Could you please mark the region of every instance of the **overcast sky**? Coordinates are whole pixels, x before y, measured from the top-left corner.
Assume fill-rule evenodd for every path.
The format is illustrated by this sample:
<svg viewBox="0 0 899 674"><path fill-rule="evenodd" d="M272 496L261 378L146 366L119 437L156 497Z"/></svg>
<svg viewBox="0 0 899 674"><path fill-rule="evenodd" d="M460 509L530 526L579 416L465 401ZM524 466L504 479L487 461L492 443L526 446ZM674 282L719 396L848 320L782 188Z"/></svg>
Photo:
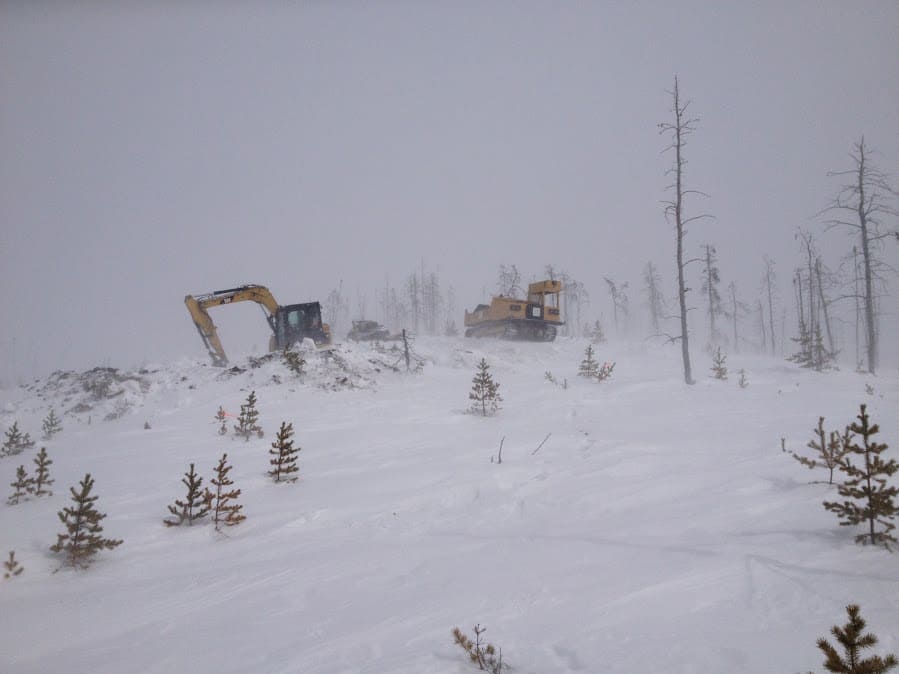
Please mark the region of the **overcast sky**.
<svg viewBox="0 0 899 674"><path fill-rule="evenodd" d="M595 316L610 314L603 276L630 281L636 312L640 271L647 260L655 260L670 288L674 278L674 233L661 212L669 160L656 125L669 119L674 74L700 123L687 148L687 185L711 196L688 204L690 212L711 211L717 218L691 228L686 243L694 255L706 241L718 247L723 285L734 279L748 302L757 298L763 253L775 258L788 304L790 272L799 259L795 228L823 229L815 216L839 184L826 172L850 167L850 147L864 133L882 170L899 177L899 2L852 2L259 2L123 3L3 2L0 6L0 308L0 381L11 382L59 368L124 367L205 354L183 304L184 295L252 282L269 286L282 304L324 298L341 281L350 296L368 291L370 308L386 278L397 285L423 261L455 289L459 316L494 289L499 264L516 264L526 279L538 278L548 262L587 284ZM267 330L255 305L216 312L229 352L266 344ZM819 236L824 258L833 267L850 243L842 233ZM895 244L885 254L897 262Z"/></svg>

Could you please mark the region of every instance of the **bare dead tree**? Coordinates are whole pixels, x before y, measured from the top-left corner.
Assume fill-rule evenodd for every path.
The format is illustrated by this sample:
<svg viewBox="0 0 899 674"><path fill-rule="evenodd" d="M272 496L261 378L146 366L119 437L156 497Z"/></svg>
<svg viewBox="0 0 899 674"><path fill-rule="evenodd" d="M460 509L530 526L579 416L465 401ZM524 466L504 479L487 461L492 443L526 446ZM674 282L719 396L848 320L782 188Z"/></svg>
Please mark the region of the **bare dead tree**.
<svg viewBox="0 0 899 674"><path fill-rule="evenodd" d="M620 335L619 324L619 313L624 319L626 325L628 313L629 301L626 291L628 286L628 282L618 284L608 277L604 277L609 289L610 295L613 302L615 329L616 327L616 335Z"/></svg>
<svg viewBox="0 0 899 674"><path fill-rule="evenodd" d="M884 265L878 255L886 238L899 239L899 229L888 230L883 219L899 217L899 213L893 204L897 192L889 185L887 175L878 169L870 160L871 152L863 136L854 146L850 155L853 164L852 168L842 171L829 172L828 176L840 178L846 180L831 203L818 214L827 216L826 229L845 228L849 230L861 252L864 288L862 293L865 322L865 337L868 371L874 375L878 362L878 337L876 327L877 312L876 308L875 283Z"/></svg>
<svg viewBox="0 0 899 674"><path fill-rule="evenodd" d="M771 354L776 356L776 344L774 324L774 314L773 309L776 292L775 288L776 276L774 269L774 262L768 256L764 256L765 272L763 279L763 290L766 294L768 311L768 325L770 336ZM762 321L764 331L764 314L760 314Z"/></svg>
<svg viewBox="0 0 899 674"><path fill-rule="evenodd" d="M732 281L728 287L731 301L730 316L732 320L733 334L733 347L734 353L739 353L739 348L738 321L741 316L745 316L749 311L749 306L737 299L737 295L735 282Z"/></svg>
<svg viewBox="0 0 899 674"><path fill-rule="evenodd" d="M706 296L708 306L709 326L709 345L710 349L719 342L719 334L715 325L715 318L723 314L722 302L718 288L720 281L720 276L717 264L717 255L715 247L705 243L703 247L703 267L702 274L703 278L701 290Z"/></svg>
<svg viewBox="0 0 899 674"><path fill-rule="evenodd" d="M691 101L681 101L678 79L675 75L673 91L668 92L672 98L673 122L664 122L659 124L659 133L671 136L671 142L662 152L674 151L674 159L671 167L665 174L674 176L674 182L667 188L675 193L672 199L663 201L666 221L674 220L676 232L676 262L678 278L678 296L682 354L685 384L691 385L695 383L692 377L689 350L686 294L689 290L685 280L685 267L691 260L684 260L684 240L686 233L686 227L689 223L711 216L702 214L685 218L684 207L685 196L692 194L704 194L695 190L686 190L683 185L684 169L687 162L684 156L684 150L687 138L695 129L699 119L686 115Z"/></svg>
<svg viewBox="0 0 899 674"><path fill-rule="evenodd" d="M652 332L655 336L660 333L660 320L663 316L665 311L665 305L664 298L661 291L661 278L652 261L648 261L643 271L644 291L647 298L647 305L649 309Z"/></svg>
<svg viewBox="0 0 899 674"><path fill-rule="evenodd" d="M497 284L498 294L510 297L519 297L523 294L523 290L521 286L521 274L514 263L508 267L501 263L499 270Z"/></svg>

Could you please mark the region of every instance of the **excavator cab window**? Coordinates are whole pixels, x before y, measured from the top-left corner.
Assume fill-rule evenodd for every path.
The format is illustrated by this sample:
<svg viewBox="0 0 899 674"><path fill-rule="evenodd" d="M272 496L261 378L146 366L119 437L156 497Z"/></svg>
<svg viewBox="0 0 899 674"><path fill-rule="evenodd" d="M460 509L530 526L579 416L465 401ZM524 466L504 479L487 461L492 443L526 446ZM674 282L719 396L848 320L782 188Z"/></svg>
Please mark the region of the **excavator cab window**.
<svg viewBox="0 0 899 674"><path fill-rule="evenodd" d="M305 312L301 309L292 309L287 312L287 322L290 329L294 330L305 326Z"/></svg>

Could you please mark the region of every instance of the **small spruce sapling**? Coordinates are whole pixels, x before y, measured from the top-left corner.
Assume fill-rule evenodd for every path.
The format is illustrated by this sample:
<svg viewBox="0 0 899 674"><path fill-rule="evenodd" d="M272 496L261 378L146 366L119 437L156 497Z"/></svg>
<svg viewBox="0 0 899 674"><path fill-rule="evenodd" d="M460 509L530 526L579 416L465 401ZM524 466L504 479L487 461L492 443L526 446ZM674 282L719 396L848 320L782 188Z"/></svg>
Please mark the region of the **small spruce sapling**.
<svg viewBox="0 0 899 674"><path fill-rule="evenodd" d="M294 447L292 437L294 432L292 424L283 421L269 452L273 457L270 461L272 468L267 474L276 482L294 482L299 478L292 473L298 472L297 461L297 454L302 448Z"/></svg>
<svg viewBox="0 0 899 674"><path fill-rule="evenodd" d="M31 447L35 444L28 433L23 433L19 430L17 420L6 432L6 439L0 448L0 457L5 456L10 456L19 454L26 449Z"/></svg>
<svg viewBox="0 0 899 674"><path fill-rule="evenodd" d="M178 526L187 523L189 527L196 521L200 520L208 515L210 510L210 492L201 489L203 479L195 472L195 466L192 462L189 467L189 471L185 473L181 481L187 487L187 493L184 500L176 499L174 504L166 506L175 519L164 519L163 523L167 526Z"/></svg>
<svg viewBox="0 0 899 674"><path fill-rule="evenodd" d="M482 635L487 630L478 624L473 628L475 636L474 641L463 633L457 626L452 631L454 642L464 650L472 663L478 665L479 669L494 674L499 674L510 666L503 662L501 649L497 649L494 645L482 640Z"/></svg>
<svg viewBox="0 0 899 674"><path fill-rule="evenodd" d="M88 472L80 483L80 491L70 487L74 507L66 507L58 513L59 518L66 528L65 533L58 534L58 542L49 549L63 555L63 564L74 567L87 568L100 550L114 548L121 544L122 540L108 539L101 536L103 529L99 522L107 516L97 511L94 504L99 497L90 495L94 480Z"/></svg>
<svg viewBox="0 0 899 674"><path fill-rule="evenodd" d="M841 526L851 526L868 523L869 532L856 535L856 543L882 544L889 549L889 542L897 543L896 538L890 533L896 526L891 522L899 513L899 507L894 500L899 494L899 488L887 485L887 478L899 470L899 464L893 459L885 461L880 454L888 448L888 444L876 442L873 438L879 431L879 425L870 423L865 404L861 404L857 420L848 427L854 435L853 441L860 437L862 444L850 441L846 449L846 455L840 463L840 469L846 473L847 479L838 486L838 494L848 500L841 502L824 502L824 508L837 514ZM852 455L858 458L860 466L856 466L851 460Z"/></svg>
<svg viewBox="0 0 899 674"><path fill-rule="evenodd" d="M49 478L49 467L53 462L48 456L45 447L42 447L34 460L36 471L32 486L32 492L36 497L45 496L51 496L52 492L47 488L56 481Z"/></svg>
<svg viewBox="0 0 899 674"><path fill-rule="evenodd" d="M800 463L810 469L815 469L820 465L829 469L829 477L828 484L833 484L834 469L839 467L848 451L848 447L851 440L851 432L848 426L842 436L836 431L830 431L829 442L826 437L823 425L825 417L819 417L818 427L814 431L817 437L817 442L814 438L807 443L807 447L817 452L816 458L808 458L791 451L791 456Z"/></svg>
<svg viewBox="0 0 899 674"><path fill-rule="evenodd" d="M235 526L247 518L240 512L243 506L235 502L241 494L241 489L226 489L235 483L227 475L233 467L227 464L227 454L224 453L215 469L216 476L209 481L216 487L214 492L207 490L206 498L211 506L212 518L216 531L221 531L221 526Z"/></svg>
<svg viewBox="0 0 899 674"><path fill-rule="evenodd" d="M9 484L14 490L7 500L7 505L15 505L19 504L21 499L31 493L33 489L32 486L33 482L32 478L28 477L24 465L20 465L17 469L15 482Z"/></svg>
<svg viewBox="0 0 899 674"><path fill-rule="evenodd" d="M717 347L713 356L712 372L715 379L724 380L728 379L728 371L726 365L726 355L722 354L720 346Z"/></svg>
<svg viewBox="0 0 899 674"><path fill-rule="evenodd" d="M862 658L861 650L877 645L878 639L873 633L863 634L867 622L860 616L860 606L851 604L845 608L850 619L843 627L832 626L831 633L843 648L844 656L840 656L836 649L824 638L818 639L817 646L825 655L824 667L827 671L842 674L883 674L899 665L896 655L889 654L884 658L877 656Z"/></svg>
<svg viewBox="0 0 899 674"><path fill-rule="evenodd" d="M55 411L52 407L42 423L42 439L49 440L53 438L53 436L62 431L62 425L60 419L55 415Z"/></svg>
<svg viewBox="0 0 899 674"><path fill-rule="evenodd" d="M13 550L10 550L9 559L3 563L5 570L4 575L4 579L9 580L19 575L24 571L24 567L21 566L15 558Z"/></svg>
<svg viewBox="0 0 899 674"><path fill-rule="evenodd" d="M227 434L227 414L223 407L220 406L214 418L217 423L219 423L219 435L223 435Z"/></svg>
<svg viewBox="0 0 899 674"><path fill-rule="evenodd" d="M472 388L469 394L469 398L472 402L471 411L476 413L480 412L484 417L493 414L499 409L499 403L503 400L498 392L500 384L494 381L489 371L489 365L483 357L478 365L478 370L472 381Z"/></svg>
<svg viewBox="0 0 899 674"><path fill-rule="evenodd" d="M593 378L597 376L599 369L599 363L594 358L594 352L592 344L588 344L584 357L579 366L578 375L584 377Z"/></svg>
<svg viewBox="0 0 899 674"><path fill-rule="evenodd" d="M263 435L262 429L258 424L259 413L256 407L257 397L256 399L255 391L251 391L247 398L245 403L241 405L241 411L239 416L237 425L233 426L235 435L242 437L248 442L252 434L257 434L260 439Z"/></svg>

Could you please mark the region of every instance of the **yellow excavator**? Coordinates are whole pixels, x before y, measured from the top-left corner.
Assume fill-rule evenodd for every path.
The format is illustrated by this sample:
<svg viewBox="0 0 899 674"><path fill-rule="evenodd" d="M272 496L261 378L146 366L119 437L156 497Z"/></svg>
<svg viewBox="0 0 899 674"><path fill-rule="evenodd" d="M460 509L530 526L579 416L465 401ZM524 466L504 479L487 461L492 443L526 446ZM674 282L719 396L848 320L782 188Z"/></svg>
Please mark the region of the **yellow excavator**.
<svg viewBox="0 0 899 674"><path fill-rule="evenodd" d="M227 366L228 360L218 335L216 327L208 313L208 308L244 301L253 301L261 306L272 332L269 342L269 351L281 350L310 337L317 346L326 346L331 344L330 326L322 322L320 302L312 302L280 306L268 288L260 285L246 285L235 288L196 295L186 295L184 301L215 366Z"/></svg>
<svg viewBox="0 0 899 674"><path fill-rule="evenodd" d="M560 313L559 296L562 290L562 283L557 280L545 280L529 284L527 299L518 299L501 295L492 298L490 305L479 304L472 313L465 311L464 321L466 337L493 337L511 340L536 341L553 341L557 334L557 327L563 324Z"/></svg>

